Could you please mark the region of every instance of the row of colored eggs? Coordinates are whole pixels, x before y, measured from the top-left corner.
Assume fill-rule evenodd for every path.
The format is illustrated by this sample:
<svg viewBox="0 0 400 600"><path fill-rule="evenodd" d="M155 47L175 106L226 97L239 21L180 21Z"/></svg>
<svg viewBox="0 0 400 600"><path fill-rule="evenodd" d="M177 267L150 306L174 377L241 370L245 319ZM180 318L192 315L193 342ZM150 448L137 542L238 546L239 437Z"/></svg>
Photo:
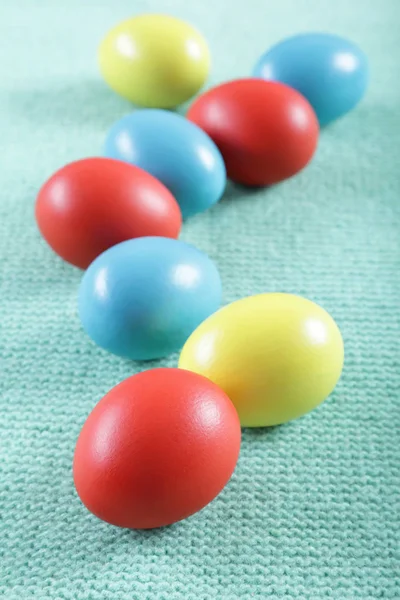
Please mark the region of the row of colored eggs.
<svg viewBox="0 0 400 600"><path fill-rule="evenodd" d="M265 294L247 298L218 310L221 302L221 281L216 267L204 253L176 239L181 225L181 213L185 218L210 207L222 196L227 175L235 181L251 185L270 185L293 175L306 165L315 150L319 126L313 110L303 96L308 97L322 124L342 114L360 99L366 82L366 66L354 47L333 36L305 36L282 46L271 66L271 52L261 59L254 75L283 81L285 84L254 79L237 80L212 89L193 104L187 120L163 110L142 110L125 117L111 129L106 142L106 158L86 159L61 168L41 189L35 209L39 227L48 242L67 261L86 269L79 291L79 311L84 328L96 343L114 353L136 359L151 359L179 350L183 346L178 369L154 369L130 378L109 392L90 415L79 437L74 460L74 479L79 495L88 508L102 519L125 527L159 527L193 514L216 496L234 471L240 445L240 427L279 424L311 411L334 389L343 365L343 342L335 321L322 309L308 300L286 294ZM183 22L163 16L143 16L124 23L105 40L100 54L104 74L111 86L140 106L173 107L193 95L205 80L208 52L204 40ZM325 63L325 78L320 78L319 90L300 90L304 96L283 84L292 85L289 72L285 71L285 51L298 56L297 75L315 52L315 42L329 60ZM341 91L328 103L329 79L338 93L339 71L348 72L339 87Z"/></svg>
<svg viewBox="0 0 400 600"><path fill-rule="evenodd" d="M221 198L225 189L227 175L235 181L263 185L275 183L295 174L310 160L317 143L318 127L314 113L305 100L296 92L280 84L254 80L238 80L218 87L199 98L191 108L188 117L198 121L199 126L183 117L164 110L146 109L136 111L119 120L111 129L105 143L105 157L82 160L70 164L55 173L42 188L37 199L36 214L39 228L51 247L64 259L85 269L99 253L118 242L145 235L178 236L182 219L206 210Z"/></svg>
<svg viewBox="0 0 400 600"><path fill-rule="evenodd" d="M116 92L138 106L146 107L173 108L187 101L199 91L206 81L209 72L211 60L207 43L200 33L190 25L174 17L163 15L146 14L123 21L111 30L101 44L99 53L100 65L105 80ZM352 42L336 35L324 33L307 33L294 36L278 43L262 55L253 68L252 76L283 83L300 92L310 103L317 115L320 124L324 125L340 117L356 106L364 95L368 82L368 64L365 54Z"/></svg>
<svg viewBox="0 0 400 600"><path fill-rule="evenodd" d="M255 73L276 80L246 79L232 81L213 88L195 101L185 118L164 110L139 110L121 119L111 128L105 143L105 156L122 161L142 169L165 185L173 197L155 181L139 171L96 158L69 164L51 177L39 194L36 211L39 228L51 247L66 260L85 269L100 253L118 242L145 235L179 236L181 218L175 200L184 219L205 210L220 200L225 188L226 175L234 181L249 185L271 185L294 175L310 161L317 145L318 125L315 110L321 123L325 123L355 104L365 91L368 71L364 55L350 43L335 36L314 34L298 36L281 43L259 60ZM108 35L101 48L101 62L107 80L112 72L121 78L127 96L139 103L165 105L164 88L178 100L177 90L198 90L182 82L199 69L207 46L198 33L182 21L166 16L144 15L124 22ZM145 95L133 98L127 90Z"/></svg>
<svg viewBox="0 0 400 600"><path fill-rule="evenodd" d="M82 279L79 296L79 312L86 331L100 345L123 356L149 358L177 349L184 343L177 369L151 369L127 379L111 390L95 407L86 421L79 436L74 455L74 482L82 502L96 516L114 525L133 528L160 527L183 519L203 508L222 490L233 472L239 455L241 426L262 427L280 424L299 417L318 406L333 390L341 374L344 356L343 341L338 327L326 311L311 301L289 294L264 294L248 297L218 309L221 299L221 282L215 265L197 249L175 239L143 237L118 244L100 255L89 267Z"/></svg>
<svg viewBox="0 0 400 600"><path fill-rule="evenodd" d="M93 341L103 348L117 355L135 360L145 360L161 358L181 349L189 337L202 322L220 308L222 296L222 283L217 267L207 255L187 243L167 237L144 235L115 245L100 254L89 266L83 276L79 291L79 313L83 327ZM267 315L262 315L262 325L252 322L252 328L271 339L271 332L263 327L271 322L265 319ZM231 322L236 323L235 334L240 341L237 346L237 351L241 350L243 341L240 337L240 320L235 316ZM85 231L86 221L75 221L75 226ZM205 344L201 343L202 351L193 351L197 355L204 355ZM107 232L107 224L104 220L101 224L101 232ZM246 307L250 313L255 309L246 303ZM324 348L324 333L319 348ZM310 312L307 321L314 322ZM228 340L227 332L222 334L223 339ZM300 326L294 330L302 331ZM303 351L300 344L298 351ZM224 330L229 328L227 323Z"/></svg>
<svg viewBox="0 0 400 600"><path fill-rule="evenodd" d="M309 161L316 147L318 127L311 108L299 94L280 84L251 80L239 80L215 89L225 109L226 119L219 119L225 131L210 131L216 142L200 127L181 116L163 110L153 109L138 110L117 122L106 137L105 158L84 159L70 164L56 172L41 189L36 206L36 216L40 230L49 244L62 258L79 267L86 268L98 254L118 242L145 235L160 235L177 238L182 220L204 211L217 202L224 194L227 173L232 180L256 184L272 184L294 175ZM212 117L214 104L208 102L206 93L191 109L191 114L206 126L201 117L203 109Z"/></svg>
<svg viewBox="0 0 400 600"><path fill-rule="evenodd" d="M238 459L241 439L240 426L262 426L279 424L300 416L317 406L335 387L343 366L343 342L336 324L324 310L308 300L288 294L263 294L239 300L221 309L205 320L186 342L179 360L179 369L151 369L126 379L110 391L95 407L84 424L76 445L73 468L75 486L84 505L96 516L114 525L132 528L150 528L164 526L185 518L202 509L222 490L232 475Z"/></svg>

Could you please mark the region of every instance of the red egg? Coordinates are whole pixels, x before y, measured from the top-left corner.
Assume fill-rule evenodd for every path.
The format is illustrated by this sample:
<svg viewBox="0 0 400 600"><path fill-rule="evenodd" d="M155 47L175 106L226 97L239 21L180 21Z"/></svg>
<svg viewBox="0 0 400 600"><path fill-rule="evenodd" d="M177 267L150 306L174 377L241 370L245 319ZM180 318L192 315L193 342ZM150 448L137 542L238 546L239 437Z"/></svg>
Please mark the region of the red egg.
<svg viewBox="0 0 400 600"><path fill-rule="evenodd" d="M234 181L248 186L261 186L275 184L296 174L310 161L316 149L319 131L318 120L311 106L305 98L292 88L280 83L255 79L242 79L225 83L214 88L199 97L188 111L187 118L202 128L215 142L222 154L226 165L228 177Z"/></svg>
<svg viewBox="0 0 400 600"><path fill-rule="evenodd" d="M125 380L110 391L96 406L85 423L78 439L75 452L73 469L75 486L84 505L99 518L116 526L139 529L160 527L183 519L200 510L215 498L232 476L239 454L241 433L237 413L229 398L220 388L204 377L181 369L159 368L140 373Z"/></svg>
<svg viewBox="0 0 400 600"><path fill-rule="evenodd" d="M106 158L88 158L71 163L57 171L42 187L37 197L35 214L39 229L46 241L56 253L69 263L84 269L102 252L114 245L132 238L147 236L178 237L182 221L179 205L166 187L154 177L141 169L123 162Z"/></svg>

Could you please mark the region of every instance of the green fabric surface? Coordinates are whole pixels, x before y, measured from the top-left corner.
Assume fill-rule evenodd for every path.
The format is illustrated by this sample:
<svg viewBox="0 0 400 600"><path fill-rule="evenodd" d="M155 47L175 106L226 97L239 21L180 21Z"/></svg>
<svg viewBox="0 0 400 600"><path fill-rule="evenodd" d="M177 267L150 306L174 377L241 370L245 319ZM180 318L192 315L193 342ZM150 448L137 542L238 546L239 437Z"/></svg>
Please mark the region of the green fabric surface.
<svg viewBox="0 0 400 600"><path fill-rule="evenodd" d="M0 441L0 596L8 600L43 599L66 600L227 600L261 598L364 600L400 598L399 471L400 202L400 126L399 114L400 2L396 0L258 0L238 1L130 0L0 0L0 254L1 258L0 331L1 374ZM368 95L355 111L322 132L318 152L311 166L297 177L271 189L248 193L231 186L218 206L184 224L182 238L198 246L217 261L224 283L224 302L263 291L285 291L304 295L326 307L343 331L346 353L344 375L332 396L313 413L279 428L244 431L240 460L232 480L218 498L197 515L165 529L146 532L124 531L100 522L81 505L74 490L70 471L75 442L84 420L99 399L120 380L148 366L123 360L95 347L81 329L77 314L77 287L82 274L53 255L37 232L33 216L35 196L44 179L68 161L100 153L107 127L131 108L108 89L97 72L96 49L104 33L120 20L139 12L166 12L192 21L208 38L213 56L212 83L249 74L256 58L273 43L290 34L310 30L328 30L357 41L370 58L372 78ZM177 355L155 364L176 365Z"/></svg>

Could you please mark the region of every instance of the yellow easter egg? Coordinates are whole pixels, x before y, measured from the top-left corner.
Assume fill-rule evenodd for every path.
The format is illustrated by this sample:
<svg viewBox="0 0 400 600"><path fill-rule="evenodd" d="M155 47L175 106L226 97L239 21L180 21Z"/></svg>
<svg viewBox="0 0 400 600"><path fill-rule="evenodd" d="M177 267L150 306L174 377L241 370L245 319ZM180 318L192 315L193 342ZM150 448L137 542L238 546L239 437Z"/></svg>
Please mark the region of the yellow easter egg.
<svg viewBox="0 0 400 600"><path fill-rule="evenodd" d="M109 31L99 47L100 68L106 82L114 91L138 106L158 108L173 108L186 101L196 94L206 81L210 66L210 55L206 41L198 31L189 24L179 19L170 16L158 14L144 14L124 21Z"/></svg>
<svg viewBox="0 0 400 600"><path fill-rule="evenodd" d="M324 309L307 299L290 294L269 293L247 297L224 307L205 320L188 339L180 356L179 367L205 376L222 388L231 399L238 412L242 426L256 427L277 425L299 417L310 411L322 402L333 390L341 374L344 357L344 350L342 336L334 320Z"/></svg>

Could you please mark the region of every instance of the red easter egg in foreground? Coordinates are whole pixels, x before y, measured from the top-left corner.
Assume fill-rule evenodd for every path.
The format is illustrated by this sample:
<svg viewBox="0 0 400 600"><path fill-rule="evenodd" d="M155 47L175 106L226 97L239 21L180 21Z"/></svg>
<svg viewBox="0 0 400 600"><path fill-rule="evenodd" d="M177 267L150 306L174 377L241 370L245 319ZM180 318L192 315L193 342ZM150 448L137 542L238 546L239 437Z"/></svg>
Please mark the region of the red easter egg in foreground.
<svg viewBox="0 0 400 600"><path fill-rule="evenodd" d="M181 520L202 509L221 491L232 475L239 455L241 434L239 420L233 404L221 389L204 377L185 370L161 368L147 371L130 377L112 389L97 405L87 419L77 441L73 469L75 486L84 505L99 518L117 526L137 529L160 527Z"/></svg>
<svg viewBox="0 0 400 600"><path fill-rule="evenodd" d="M37 197L35 214L39 229L46 241L59 256L76 266L84 269L101 253L112 246L132 238L147 236L178 237L182 221L179 205L166 187L155 178L140 168L116 160L105 158L88 158L71 163L57 171L42 187Z"/></svg>
<svg viewBox="0 0 400 600"><path fill-rule="evenodd" d="M318 120L311 106L303 96L293 89L280 83L255 79L241 79L228 82L218 86L201 95L190 108L186 117L202 128L215 142L222 154L226 165L228 177L238 183L253 186L271 185L291 177L305 167L312 157L317 145L319 130Z"/></svg>

